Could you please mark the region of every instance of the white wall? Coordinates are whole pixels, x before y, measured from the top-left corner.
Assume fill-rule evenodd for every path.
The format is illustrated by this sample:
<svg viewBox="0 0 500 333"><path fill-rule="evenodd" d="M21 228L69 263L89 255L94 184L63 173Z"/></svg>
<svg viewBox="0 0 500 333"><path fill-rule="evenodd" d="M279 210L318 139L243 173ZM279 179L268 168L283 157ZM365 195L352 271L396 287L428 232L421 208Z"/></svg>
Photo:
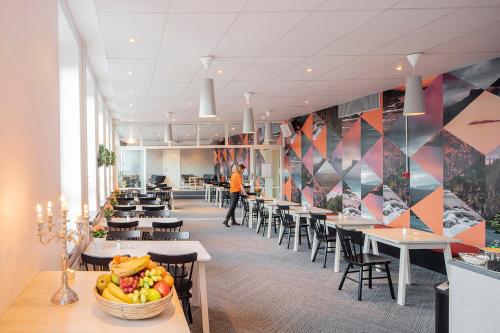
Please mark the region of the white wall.
<svg viewBox="0 0 500 333"><path fill-rule="evenodd" d="M196 176L203 176L203 174L214 174L213 153L213 149L202 148L200 149L184 149L180 150L180 155L181 167L180 165L181 174L192 174Z"/></svg>
<svg viewBox="0 0 500 333"><path fill-rule="evenodd" d="M146 178L148 179L153 175L165 175L165 172L163 158L163 150L155 149L150 149L146 150Z"/></svg>
<svg viewBox="0 0 500 333"><path fill-rule="evenodd" d="M163 149L164 168L166 177L166 183L171 186L176 187L180 186L180 149Z"/></svg>
<svg viewBox="0 0 500 333"><path fill-rule="evenodd" d="M33 1L29 0L3 0L0 12L0 38L3 46L0 55L0 151L5 158L0 158L0 233L3 237L0 246L2 288L0 300L0 316L40 269L56 269L59 264L59 257L54 254L60 250L60 245L41 246L35 239L34 234L36 227L35 206L38 202L45 204L50 200L55 203L59 195L60 185L59 101L58 82L58 22L57 17L58 5L56 0Z"/></svg>

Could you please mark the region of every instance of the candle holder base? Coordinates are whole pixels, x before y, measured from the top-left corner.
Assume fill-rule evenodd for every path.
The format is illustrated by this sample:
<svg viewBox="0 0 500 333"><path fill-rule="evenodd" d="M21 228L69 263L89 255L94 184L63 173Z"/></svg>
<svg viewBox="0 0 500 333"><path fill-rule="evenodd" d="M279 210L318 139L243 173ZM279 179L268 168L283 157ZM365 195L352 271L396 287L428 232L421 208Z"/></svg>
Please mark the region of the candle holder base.
<svg viewBox="0 0 500 333"><path fill-rule="evenodd" d="M66 286L63 285L55 292L51 298L51 302L56 305L65 305L72 304L78 302L79 298L76 292L70 288Z"/></svg>

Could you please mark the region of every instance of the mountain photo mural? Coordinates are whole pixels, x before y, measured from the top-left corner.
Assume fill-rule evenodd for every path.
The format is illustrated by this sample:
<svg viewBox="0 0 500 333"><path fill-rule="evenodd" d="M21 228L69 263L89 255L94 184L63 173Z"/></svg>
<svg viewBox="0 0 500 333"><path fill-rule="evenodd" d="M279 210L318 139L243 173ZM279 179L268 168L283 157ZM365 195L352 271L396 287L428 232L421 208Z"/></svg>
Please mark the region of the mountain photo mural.
<svg viewBox="0 0 500 333"><path fill-rule="evenodd" d="M405 118L402 113L404 102L404 86L379 93L380 106L339 118L339 105L289 120L295 132L285 142L284 192L286 199L327 208L342 200L342 213L375 219L390 227L406 226L462 239L464 244L481 247L500 239L500 57L446 73L424 78L424 91L426 114ZM402 176L408 167L409 177Z"/></svg>

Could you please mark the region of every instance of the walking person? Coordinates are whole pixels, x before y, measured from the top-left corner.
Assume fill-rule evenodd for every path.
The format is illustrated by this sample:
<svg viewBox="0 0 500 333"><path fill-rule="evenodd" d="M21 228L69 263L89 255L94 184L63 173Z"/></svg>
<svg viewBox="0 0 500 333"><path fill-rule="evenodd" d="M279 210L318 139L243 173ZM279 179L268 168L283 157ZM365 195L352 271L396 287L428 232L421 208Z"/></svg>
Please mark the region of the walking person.
<svg viewBox="0 0 500 333"><path fill-rule="evenodd" d="M225 219L223 223L226 227L229 227L228 221L231 219L233 225L240 225L242 224L236 222L235 217L235 211L240 195L247 195L243 184L242 175L246 167L241 163L232 174L230 182L230 205Z"/></svg>

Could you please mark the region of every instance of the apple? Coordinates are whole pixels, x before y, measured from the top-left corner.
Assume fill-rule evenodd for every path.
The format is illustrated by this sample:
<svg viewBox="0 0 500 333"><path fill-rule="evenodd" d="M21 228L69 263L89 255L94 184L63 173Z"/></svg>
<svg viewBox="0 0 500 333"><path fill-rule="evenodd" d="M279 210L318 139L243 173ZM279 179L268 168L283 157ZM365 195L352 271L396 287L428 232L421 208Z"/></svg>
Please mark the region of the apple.
<svg viewBox="0 0 500 333"><path fill-rule="evenodd" d="M148 289L147 298L148 301L150 302L158 300L162 297L159 291L153 288L152 289Z"/></svg>
<svg viewBox="0 0 500 333"><path fill-rule="evenodd" d="M162 281L164 281L171 289L174 284L174 279L171 275L167 274L163 279Z"/></svg>
<svg viewBox="0 0 500 333"><path fill-rule="evenodd" d="M155 289L159 291L162 296L163 297L164 297L170 293L170 287L166 282L162 281L159 281L155 283L154 288Z"/></svg>
<svg viewBox="0 0 500 333"><path fill-rule="evenodd" d="M111 281L111 276L108 274L102 274L100 275L99 275L96 282L96 286L98 290L102 293L102 292L108 285Z"/></svg>

